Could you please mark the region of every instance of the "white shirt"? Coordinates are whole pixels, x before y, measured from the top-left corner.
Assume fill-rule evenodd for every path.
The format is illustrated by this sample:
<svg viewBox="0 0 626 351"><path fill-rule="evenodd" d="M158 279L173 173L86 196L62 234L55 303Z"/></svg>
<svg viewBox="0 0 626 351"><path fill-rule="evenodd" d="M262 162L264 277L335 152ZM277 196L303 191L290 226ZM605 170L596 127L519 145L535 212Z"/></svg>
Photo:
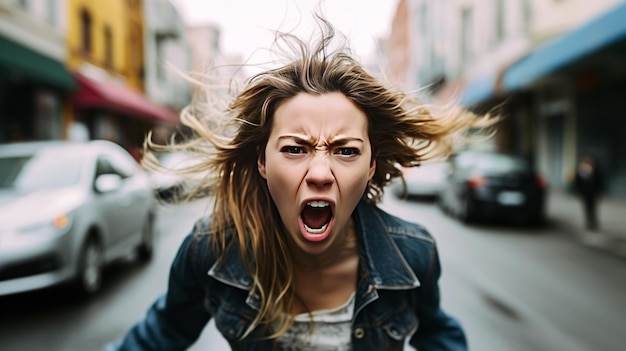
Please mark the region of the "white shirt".
<svg viewBox="0 0 626 351"><path fill-rule="evenodd" d="M281 351L351 351L351 326L355 303L355 293L353 293L346 303L336 308L324 310L315 311L310 314L304 313L296 315L293 326L277 340L277 349ZM313 322L313 332L310 331L311 325L311 318Z"/></svg>

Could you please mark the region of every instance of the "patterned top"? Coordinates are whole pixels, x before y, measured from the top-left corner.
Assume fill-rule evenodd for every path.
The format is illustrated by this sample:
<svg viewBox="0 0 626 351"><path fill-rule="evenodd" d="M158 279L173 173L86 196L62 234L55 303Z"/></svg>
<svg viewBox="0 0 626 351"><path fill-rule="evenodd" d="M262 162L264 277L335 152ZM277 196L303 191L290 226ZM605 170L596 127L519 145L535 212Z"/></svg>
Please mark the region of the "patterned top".
<svg viewBox="0 0 626 351"><path fill-rule="evenodd" d="M278 338L277 343L278 350L283 351L351 351L351 327L355 301L355 293L353 293L348 300L342 305L333 309L315 311L310 314L304 313L296 315L293 326L284 334ZM313 323L313 329L311 333L311 316Z"/></svg>

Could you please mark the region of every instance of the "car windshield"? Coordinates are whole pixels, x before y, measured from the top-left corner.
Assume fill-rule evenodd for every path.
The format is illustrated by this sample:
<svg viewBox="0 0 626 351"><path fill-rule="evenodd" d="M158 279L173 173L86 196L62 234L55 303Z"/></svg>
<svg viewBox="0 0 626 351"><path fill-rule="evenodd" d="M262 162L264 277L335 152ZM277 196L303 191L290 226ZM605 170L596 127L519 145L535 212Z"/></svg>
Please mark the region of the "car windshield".
<svg viewBox="0 0 626 351"><path fill-rule="evenodd" d="M37 189L62 187L75 184L80 181L81 157L75 154L69 154L63 150L54 150L40 150L32 155L8 156L4 156L0 157L0 188L10 188L28 191Z"/></svg>
<svg viewBox="0 0 626 351"><path fill-rule="evenodd" d="M530 167L529 163L526 160L505 155L491 154L493 155L484 155L483 157L479 157L475 159L474 169L487 172L494 173L523 172L529 171Z"/></svg>

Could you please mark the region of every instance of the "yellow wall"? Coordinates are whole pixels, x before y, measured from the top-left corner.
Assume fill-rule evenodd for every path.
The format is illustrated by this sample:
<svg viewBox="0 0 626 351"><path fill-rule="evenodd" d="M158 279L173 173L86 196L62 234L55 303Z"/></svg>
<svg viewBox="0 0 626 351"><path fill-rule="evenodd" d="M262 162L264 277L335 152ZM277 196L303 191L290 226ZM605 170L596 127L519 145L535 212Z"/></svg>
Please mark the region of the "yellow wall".
<svg viewBox="0 0 626 351"><path fill-rule="evenodd" d="M138 91L143 91L143 25L142 0L68 0L68 66L71 70L78 71L83 63L88 63L99 67L107 71L112 75L122 78L128 86ZM92 27L91 42L91 51L87 53L83 52L81 42L82 35L81 20L81 9L86 9L91 16ZM112 65L106 65L105 56L105 26L110 28L112 40Z"/></svg>

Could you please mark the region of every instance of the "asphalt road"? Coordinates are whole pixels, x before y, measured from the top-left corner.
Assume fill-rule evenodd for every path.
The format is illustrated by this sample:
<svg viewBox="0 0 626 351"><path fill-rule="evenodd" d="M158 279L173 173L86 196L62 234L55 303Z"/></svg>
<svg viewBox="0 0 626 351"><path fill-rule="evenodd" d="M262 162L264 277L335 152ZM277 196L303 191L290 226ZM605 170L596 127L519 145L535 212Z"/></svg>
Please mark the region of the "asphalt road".
<svg viewBox="0 0 626 351"><path fill-rule="evenodd" d="M443 268L441 283L444 309L459 319L466 329L472 350L547 350L588 350L614 351L626 349L626 298L626 261L583 246L569 235L551 226L531 231L522 227L480 224L467 226L445 216L431 202L399 200L391 196L385 199L382 207L397 215L422 223L437 239ZM142 266L130 258L111 267L106 271L104 291L89 301L77 301L64 289L52 289L0 298L0 350L15 351L79 351L99 350L108 342L118 339L142 316L153 301L166 288L169 266L179 244L206 206L197 203L183 208L161 208L158 220L159 242L155 258L151 263ZM192 350L221 350L228 348L210 324Z"/></svg>

